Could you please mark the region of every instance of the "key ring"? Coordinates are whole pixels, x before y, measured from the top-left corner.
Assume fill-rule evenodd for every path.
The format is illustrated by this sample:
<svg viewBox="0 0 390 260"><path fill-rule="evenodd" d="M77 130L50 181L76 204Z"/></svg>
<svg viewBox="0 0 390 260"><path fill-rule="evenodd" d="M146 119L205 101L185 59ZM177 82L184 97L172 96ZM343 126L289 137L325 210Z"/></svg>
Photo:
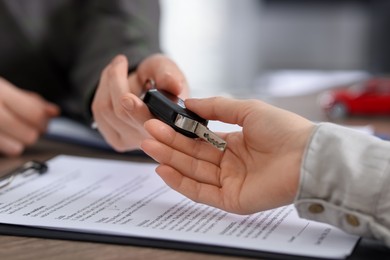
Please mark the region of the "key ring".
<svg viewBox="0 0 390 260"><path fill-rule="evenodd" d="M147 90L156 88L156 85L154 80L150 78L149 78L145 81L144 86L144 88L148 89ZM150 85L149 89L148 86L148 85Z"/></svg>

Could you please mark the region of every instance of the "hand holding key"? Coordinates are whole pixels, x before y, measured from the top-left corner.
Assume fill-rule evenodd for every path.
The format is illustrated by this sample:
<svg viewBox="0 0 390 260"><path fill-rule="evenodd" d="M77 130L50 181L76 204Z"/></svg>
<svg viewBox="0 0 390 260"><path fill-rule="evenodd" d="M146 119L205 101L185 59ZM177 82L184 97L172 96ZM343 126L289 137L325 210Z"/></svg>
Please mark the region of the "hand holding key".
<svg viewBox="0 0 390 260"><path fill-rule="evenodd" d="M182 99L165 91L155 89L155 84L153 80L149 79L145 84L151 84L152 89L148 90L145 95L144 100L145 103L148 107L151 113L159 119L169 125L177 131L188 137L195 138L199 137L223 152L226 146L226 142L217 135L208 129L207 126L208 121L199 116L186 108Z"/></svg>
<svg viewBox="0 0 390 260"><path fill-rule="evenodd" d="M301 159L306 144L314 126L311 122L297 115L256 100L236 100L218 97L205 99L189 99L185 101L186 107L205 119L222 121L227 123L238 124L243 127L242 132L227 133L220 136L229 144L224 152L219 151L204 141L189 138L176 132L172 128L158 120L153 119L146 122L145 127L154 139L148 139L143 141L140 148L161 164L155 170L169 186L193 200L239 214L247 214L272 208L291 203L297 191Z"/></svg>
<svg viewBox="0 0 390 260"><path fill-rule="evenodd" d="M141 62L136 70L128 75L128 62L126 57L122 55L118 55L103 71L92 104L92 111L95 122L98 129L108 143L117 151L121 152L138 149L141 141L147 134L143 127L144 122L152 117L147 108L140 98L140 97L145 90L144 87L145 80L152 77L158 85L159 89L163 89L177 95L187 97L189 90L184 75L174 62L165 56L158 53L147 58Z"/></svg>

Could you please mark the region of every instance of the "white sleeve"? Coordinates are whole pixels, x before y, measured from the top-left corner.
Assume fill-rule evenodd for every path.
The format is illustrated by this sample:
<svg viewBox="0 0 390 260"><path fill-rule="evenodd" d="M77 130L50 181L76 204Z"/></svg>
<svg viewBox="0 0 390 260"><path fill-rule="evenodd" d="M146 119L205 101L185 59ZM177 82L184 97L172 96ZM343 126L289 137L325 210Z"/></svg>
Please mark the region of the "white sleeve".
<svg viewBox="0 0 390 260"><path fill-rule="evenodd" d="M390 247L390 142L344 127L329 123L322 123L317 125L307 146L301 166L300 187L294 202L300 217L330 224L350 233L383 241Z"/></svg>

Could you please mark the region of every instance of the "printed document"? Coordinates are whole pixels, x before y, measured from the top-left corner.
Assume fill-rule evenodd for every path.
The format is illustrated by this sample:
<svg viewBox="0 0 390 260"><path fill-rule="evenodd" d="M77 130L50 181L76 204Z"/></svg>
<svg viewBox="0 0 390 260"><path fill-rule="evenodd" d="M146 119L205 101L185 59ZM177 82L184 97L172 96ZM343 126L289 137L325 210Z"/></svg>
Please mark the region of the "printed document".
<svg viewBox="0 0 390 260"><path fill-rule="evenodd" d="M293 205L283 207L250 215L237 215L191 201L168 187L154 171L156 163L140 163L69 156L61 155L48 161L48 172L42 175L34 174L26 177L18 176L10 184L0 190L0 224L12 224L58 230L69 231L156 239L165 241L194 243L200 245L208 245L312 257L341 259L347 257L352 251L359 238L328 225L314 222L299 218Z"/></svg>

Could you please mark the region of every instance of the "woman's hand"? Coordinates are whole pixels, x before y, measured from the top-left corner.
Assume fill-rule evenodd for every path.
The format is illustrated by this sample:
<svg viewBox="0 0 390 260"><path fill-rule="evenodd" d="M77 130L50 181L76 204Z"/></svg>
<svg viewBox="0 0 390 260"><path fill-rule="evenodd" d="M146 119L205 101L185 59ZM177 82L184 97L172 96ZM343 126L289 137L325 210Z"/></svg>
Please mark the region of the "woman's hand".
<svg viewBox="0 0 390 260"><path fill-rule="evenodd" d="M246 214L261 211L287 204L292 203L296 193L299 181L300 166L305 147L314 126L311 122L297 115L257 100L237 100L217 97L205 99L189 99L185 101L186 107L204 118L242 126L242 132L227 133L219 135L227 141L227 148L223 153L202 140L188 138L176 132L169 126L156 119L149 120L145 124L146 129L154 139L144 140L141 146L146 153L160 163L156 171L167 184L171 187L194 201L210 205L233 213Z"/></svg>

